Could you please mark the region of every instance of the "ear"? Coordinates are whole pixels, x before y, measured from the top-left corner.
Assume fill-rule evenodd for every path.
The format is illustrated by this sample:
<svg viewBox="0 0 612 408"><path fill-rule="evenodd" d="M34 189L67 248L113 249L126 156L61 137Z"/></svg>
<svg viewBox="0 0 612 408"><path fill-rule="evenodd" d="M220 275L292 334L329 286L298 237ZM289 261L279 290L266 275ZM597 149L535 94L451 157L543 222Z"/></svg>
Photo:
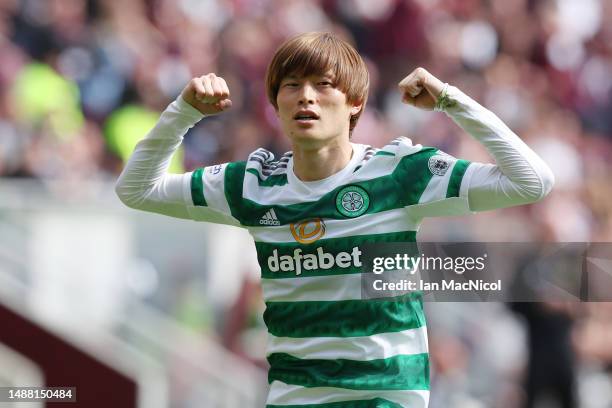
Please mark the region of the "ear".
<svg viewBox="0 0 612 408"><path fill-rule="evenodd" d="M351 116L353 116L360 112L362 108L363 104L360 102L358 103L353 105L350 110Z"/></svg>

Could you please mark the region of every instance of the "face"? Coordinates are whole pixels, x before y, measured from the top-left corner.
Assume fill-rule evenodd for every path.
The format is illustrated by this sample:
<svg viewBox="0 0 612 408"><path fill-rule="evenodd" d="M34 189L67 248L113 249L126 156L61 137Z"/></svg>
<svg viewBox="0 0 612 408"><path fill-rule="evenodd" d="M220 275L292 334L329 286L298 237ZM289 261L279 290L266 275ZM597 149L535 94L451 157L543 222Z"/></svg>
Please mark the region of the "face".
<svg viewBox="0 0 612 408"><path fill-rule="evenodd" d="M349 121L351 116L359 112L361 106L347 103L346 94L335 86L333 74L329 73L322 75L312 75L300 78L292 77L286 77L281 82L277 97L278 110L277 111L283 132L288 136L293 144L315 147L345 136L348 141L349 131Z"/></svg>

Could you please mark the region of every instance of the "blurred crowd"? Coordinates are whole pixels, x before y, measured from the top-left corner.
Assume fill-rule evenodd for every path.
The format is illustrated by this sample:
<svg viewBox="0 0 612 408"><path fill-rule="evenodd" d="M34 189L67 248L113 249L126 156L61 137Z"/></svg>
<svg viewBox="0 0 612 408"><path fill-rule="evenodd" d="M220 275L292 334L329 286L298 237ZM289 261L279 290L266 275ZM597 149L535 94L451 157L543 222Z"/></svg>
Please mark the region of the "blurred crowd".
<svg viewBox="0 0 612 408"><path fill-rule="evenodd" d="M114 179L136 143L153 126L160 112L173 100L191 77L214 71L225 78L230 86L234 108L223 115L205 120L192 130L171 166L176 173L206 164L245 159L248 153L261 145L282 154L289 146L280 132L272 107L267 103L263 81L267 62L280 42L292 35L311 30L332 30L354 44L368 62L372 80L368 105L354 134L354 141L380 146L401 134L469 160L491 161L487 154L449 120L440 120L440 116L414 110L400 103L396 83L417 66L424 66L444 81L458 86L500 116L503 120L546 159L556 173L556 191L541 211L539 232L554 240L610 240L612 236L612 197L608 180L612 131L612 3L601 0L521 0L505 1L463 0L321 0L317 1L229 0L139 0L124 2L109 0L1 0L0 5L0 176L46 179ZM560 213L566 222L557 222Z"/></svg>
<svg viewBox="0 0 612 408"><path fill-rule="evenodd" d="M266 100L263 82L266 65L278 44L288 37L309 30L332 30L354 44L368 62L372 80L368 105L354 134L354 141L380 146L400 134L466 159L489 161L487 154L449 120L401 105L396 84L416 66L424 66L444 81L456 85L495 112L552 165L557 181L555 193L537 218L544 224L539 229L552 240L610 240L612 233L611 191L608 182L612 127L612 76L612 3L602 0L523 0L501 1L467 0L286 0L137 0L126 2L111 0L1 0L0 5L0 176L41 179L114 180L136 143L153 126L160 112L173 100L191 77L214 71L229 83L234 106L230 112L204 121L194 128L170 168L175 173L206 164L245 159L248 153L261 145L279 154L288 149L288 142L281 134L272 108ZM558 214L564 214L565 223L557 224Z"/></svg>
<svg viewBox="0 0 612 408"><path fill-rule="evenodd" d="M443 81L457 86L497 114L548 162L556 176L555 192L536 205L487 213L470 220L435 220L423 232L422 238L524 241L612 241L612 107L612 2L607 0L189 0L0 0L0 176L41 180L115 180L136 143L153 126L162 110L175 98L191 77L213 72L227 79L234 107L222 115L205 119L192 130L172 163L172 172L186 171L202 165L245 159L248 153L261 146L280 154L289 148L265 95L264 76L267 64L278 44L294 34L317 30L333 31L355 45L368 64L372 82L368 102L352 140L380 147L400 134L468 160L490 162L487 152L449 120L438 114L418 111L401 103L396 84L417 66L423 66ZM574 350L605 367L611 364L610 340L612 311L605 304L566 314L573 319L580 315ZM445 359L433 360L440 372L464 365L467 345L449 337L448 342L436 341L432 348L443 347Z"/></svg>

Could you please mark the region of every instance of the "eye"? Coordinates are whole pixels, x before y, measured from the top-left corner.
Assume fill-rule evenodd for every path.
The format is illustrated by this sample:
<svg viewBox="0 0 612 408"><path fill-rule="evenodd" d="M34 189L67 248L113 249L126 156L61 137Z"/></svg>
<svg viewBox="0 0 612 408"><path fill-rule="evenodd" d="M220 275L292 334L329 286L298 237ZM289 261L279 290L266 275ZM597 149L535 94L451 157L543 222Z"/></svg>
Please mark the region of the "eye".
<svg viewBox="0 0 612 408"><path fill-rule="evenodd" d="M321 81L317 84L324 86L328 86L333 87L334 85L331 81L325 80Z"/></svg>
<svg viewBox="0 0 612 408"><path fill-rule="evenodd" d="M288 82L283 85L285 87L295 87L299 85L295 82Z"/></svg>

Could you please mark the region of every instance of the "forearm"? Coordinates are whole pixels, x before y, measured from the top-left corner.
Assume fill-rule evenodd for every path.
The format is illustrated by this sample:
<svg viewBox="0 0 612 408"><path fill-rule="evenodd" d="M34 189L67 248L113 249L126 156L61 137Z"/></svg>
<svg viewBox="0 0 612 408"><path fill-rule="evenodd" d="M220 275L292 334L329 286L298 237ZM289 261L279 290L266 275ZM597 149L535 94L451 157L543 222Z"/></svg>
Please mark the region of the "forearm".
<svg viewBox="0 0 612 408"><path fill-rule="evenodd" d="M554 183L554 177L550 169L543 160L495 115L455 87L448 87L447 100L450 104L444 110L457 124L483 145L496 161L496 165L488 165L476 164L471 173L468 197L471 211L479 211L504 207L538 201L550 192Z"/></svg>
<svg viewBox="0 0 612 408"><path fill-rule="evenodd" d="M173 175L167 173L172 156L180 145L186 132L204 116L179 97L162 114L157 124L136 147L119 178L116 185L116 193L123 203L130 207L148 211L152 211L183 218L189 218L184 203L184 175Z"/></svg>

